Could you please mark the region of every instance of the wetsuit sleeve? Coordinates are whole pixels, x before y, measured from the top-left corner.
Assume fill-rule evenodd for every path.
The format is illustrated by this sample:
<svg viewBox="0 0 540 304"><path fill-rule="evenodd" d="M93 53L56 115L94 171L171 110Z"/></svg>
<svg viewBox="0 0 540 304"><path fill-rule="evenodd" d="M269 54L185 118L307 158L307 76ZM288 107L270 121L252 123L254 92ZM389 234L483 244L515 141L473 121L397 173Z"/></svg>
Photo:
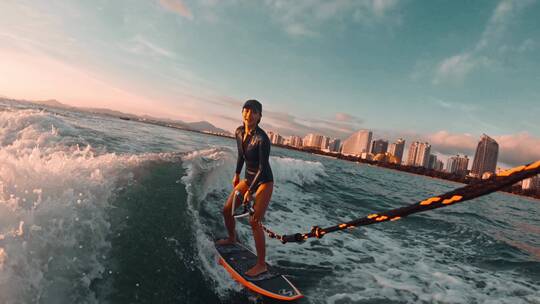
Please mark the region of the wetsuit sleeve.
<svg viewBox="0 0 540 304"><path fill-rule="evenodd" d="M257 187L260 179L264 172L264 170L268 170L269 166L270 145L270 141L266 139L263 138L259 143L258 147L259 159L259 165L258 170L249 188L249 192L253 194L255 193L253 192Z"/></svg>
<svg viewBox="0 0 540 304"><path fill-rule="evenodd" d="M236 174L240 174L244 163L244 157L240 150L241 149L238 149L238 153L237 160L236 170L235 172Z"/></svg>
<svg viewBox="0 0 540 304"><path fill-rule="evenodd" d="M242 140L241 135L238 134L238 130L235 135L237 143L237 148L238 152L237 159L237 163L235 172L236 174L240 174L245 160L244 157L243 153L241 151Z"/></svg>

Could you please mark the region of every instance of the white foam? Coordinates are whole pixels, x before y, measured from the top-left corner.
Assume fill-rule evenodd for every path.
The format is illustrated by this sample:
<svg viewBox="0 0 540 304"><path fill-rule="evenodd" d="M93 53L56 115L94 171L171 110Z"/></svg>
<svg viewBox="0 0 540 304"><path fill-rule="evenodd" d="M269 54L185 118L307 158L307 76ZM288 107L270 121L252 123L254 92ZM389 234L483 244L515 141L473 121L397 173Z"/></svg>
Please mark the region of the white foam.
<svg viewBox="0 0 540 304"><path fill-rule="evenodd" d="M205 200L208 193L209 193L227 188L227 181L232 180L233 165L234 159L232 150L227 148L213 148L192 152L182 157L183 165L187 173L182 179L188 194L187 207L193 216L193 225L198 256L198 265L203 273L208 273L211 275L206 277L213 283L219 296L225 298L231 290L239 290L239 286L235 284L228 278L228 274L222 268L217 266L217 257L213 241L207 236L207 232L200 220L199 209L199 205Z"/></svg>
<svg viewBox="0 0 540 304"><path fill-rule="evenodd" d="M270 157L270 165L274 175L275 183L284 184L290 182L292 182L298 185L312 184L322 177L327 176L324 167L320 162L297 159L285 157Z"/></svg>
<svg viewBox="0 0 540 304"><path fill-rule="evenodd" d="M470 265L447 263L441 263L440 259L444 253L434 250L428 242L422 242L422 237L417 238L416 246L410 247L387 236L384 232L367 228L366 233L366 240L351 237L342 233L339 237L345 243L337 248L336 240L327 240L326 247L332 251L332 264L341 267L332 269L332 273L328 279L323 279L318 286L314 287L320 295L320 300L315 298L314 303L338 303L377 299L401 302L454 303L527 303L539 296L538 290L514 273L487 271ZM314 266L326 260L319 253L308 253L313 249L304 245L304 253L301 259L293 255L275 257L291 259L299 263L313 263ZM374 262L361 263L354 260L360 258L371 257ZM485 288L479 288L475 284L485 284Z"/></svg>
<svg viewBox="0 0 540 304"><path fill-rule="evenodd" d="M95 303L99 301L89 287L91 281L100 278L105 271L102 257L110 247L107 238L110 228L106 215L109 199L114 194L115 184L120 179L130 177L130 170L151 156L123 156L110 153L98 155L89 145L83 148L67 145L78 140L72 127L65 123L58 117L40 111L0 111L0 303L23 303L36 302L45 303L76 302Z"/></svg>

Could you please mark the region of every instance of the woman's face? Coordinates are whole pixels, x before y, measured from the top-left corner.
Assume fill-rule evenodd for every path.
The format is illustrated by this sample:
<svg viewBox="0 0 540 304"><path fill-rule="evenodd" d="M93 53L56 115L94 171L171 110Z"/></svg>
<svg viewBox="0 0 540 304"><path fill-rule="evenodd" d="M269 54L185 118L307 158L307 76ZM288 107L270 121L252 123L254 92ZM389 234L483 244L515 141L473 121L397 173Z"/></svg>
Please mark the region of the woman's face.
<svg viewBox="0 0 540 304"><path fill-rule="evenodd" d="M243 122L249 126L252 127L256 125L259 121L261 117L261 114L255 110L247 107L243 108L242 112Z"/></svg>

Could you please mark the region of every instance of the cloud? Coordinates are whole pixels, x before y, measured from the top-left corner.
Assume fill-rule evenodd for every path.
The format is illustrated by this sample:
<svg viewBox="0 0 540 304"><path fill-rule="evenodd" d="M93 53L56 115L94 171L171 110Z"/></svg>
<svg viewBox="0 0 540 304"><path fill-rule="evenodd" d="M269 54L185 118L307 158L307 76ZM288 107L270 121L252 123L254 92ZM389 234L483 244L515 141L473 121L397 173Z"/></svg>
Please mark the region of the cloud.
<svg viewBox="0 0 540 304"><path fill-rule="evenodd" d="M193 15L192 13L181 0L159 0L159 4L166 9L175 13L181 16L191 20L193 19Z"/></svg>
<svg viewBox="0 0 540 304"><path fill-rule="evenodd" d="M363 24L370 24L380 21L390 12L394 10L398 3L396 0L344 0L338 1L316 0L300 0L296 1L274 0L266 0L265 3L270 12L271 17L283 26L284 30L289 34L295 36L309 36L313 37L319 35L319 29L326 25L330 21L341 21L347 18L355 22Z"/></svg>
<svg viewBox="0 0 540 304"><path fill-rule="evenodd" d="M532 51L536 49L538 45L536 41L533 38L529 38L525 40L519 45L503 45L499 48L499 52L502 56L508 54L510 57L514 54L521 54L523 53Z"/></svg>
<svg viewBox="0 0 540 304"><path fill-rule="evenodd" d="M535 1L533 0L501 0L492 14L480 39L475 47L476 50L480 50L485 48L499 39L503 36L512 20L516 19L518 14Z"/></svg>
<svg viewBox="0 0 540 304"><path fill-rule="evenodd" d="M131 41L131 45L125 49L130 52L139 55L146 55L144 54L156 55L166 57L173 59L175 58L175 54L172 52L151 42L141 35L136 35Z"/></svg>
<svg viewBox="0 0 540 304"><path fill-rule="evenodd" d="M489 66L490 62L486 57L480 56L475 56L470 53L463 53L447 58L440 62L437 68L435 77L433 80L433 84L438 84L443 82L447 82L460 83L464 80L466 76L475 70L482 67Z"/></svg>
<svg viewBox="0 0 540 304"><path fill-rule="evenodd" d="M355 121L360 123L363 122L361 119L349 114L345 113L336 113L335 116L335 120L338 121L347 122L351 122Z"/></svg>
<svg viewBox="0 0 540 304"><path fill-rule="evenodd" d="M318 35L317 33L310 30L306 29L304 25L296 23L295 24L291 24L286 26L286 29L285 29L287 33L293 36L305 36L314 37Z"/></svg>
<svg viewBox="0 0 540 304"><path fill-rule="evenodd" d="M426 140L434 147L434 149L441 153L449 155L460 154L465 154L470 155L474 154L478 140L477 138L469 134L453 134L447 131L440 131L425 135Z"/></svg>
<svg viewBox="0 0 540 304"><path fill-rule="evenodd" d="M496 136L492 137L499 143L500 150L499 155L499 161L512 165L516 165L528 163L533 161L540 160L540 138L533 137L532 135L527 132L520 132L522 133L507 135Z"/></svg>
<svg viewBox="0 0 540 304"><path fill-rule="evenodd" d="M394 8L397 4L397 0L375 0L371 1L371 6L374 13L378 16L382 16L388 11Z"/></svg>
<svg viewBox="0 0 540 304"><path fill-rule="evenodd" d="M433 98L432 96L431 100L433 100L436 104L445 109L456 110L463 112L466 114L470 114L477 109L477 106L473 104L469 104L454 102L450 102L443 100L439 98Z"/></svg>
<svg viewBox="0 0 540 304"><path fill-rule="evenodd" d="M452 83L462 83L468 75L477 70L484 67L491 67L498 59L488 55L490 49L499 45L512 21L517 18L518 14L524 10L529 5L535 1L531 0L502 0L497 5L487 23L481 36L475 45L468 50L462 52L448 57L441 60L436 66L432 82L433 84ZM521 49L527 49L532 43L531 39L526 39ZM520 50L520 48L506 46L506 50Z"/></svg>

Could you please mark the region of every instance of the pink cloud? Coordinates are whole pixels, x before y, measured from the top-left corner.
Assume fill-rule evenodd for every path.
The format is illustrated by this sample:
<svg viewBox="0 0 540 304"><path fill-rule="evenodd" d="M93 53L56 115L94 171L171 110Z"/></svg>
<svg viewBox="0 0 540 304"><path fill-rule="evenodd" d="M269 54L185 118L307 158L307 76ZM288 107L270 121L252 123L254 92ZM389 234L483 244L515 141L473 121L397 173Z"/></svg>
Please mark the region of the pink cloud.
<svg viewBox="0 0 540 304"><path fill-rule="evenodd" d="M505 164L513 166L540 160L540 138L535 137L526 132L520 132L522 133L495 136L491 136L499 143L499 162ZM432 145L432 149L443 154L449 155L458 154L466 154L473 157L480 137L467 134L451 133L447 131L439 131L434 133L421 136Z"/></svg>
<svg viewBox="0 0 540 304"><path fill-rule="evenodd" d="M337 138L346 138L355 131L361 127L362 120L356 117L342 113L337 113L334 118L300 118L288 113L266 111L263 115L262 125L267 127L271 130L276 131L285 135L293 135L304 136L309 133L314 133Z"/></svg>
<svg viewBox="0 0 540 304"><path fill-rule="evenodd" d="M499 155L499 161L512 165L522 164L538 160L540 160L540 138L536 138L526 132L522 132L517 134L497 136L492 137L499 143L500 150Z"/></svg>
<svg viewBox="0 0 540 304"><path fill-rule="evenodd" d="M447 154L459 154L457 153L474 154L478 140L479 139L469 134L453 134L446 131L438 131L438 132L426 135L426 140L434 147L442 153Z"/></svg>
<svg viewBox="0 0 540 304"><path fill-rule="evenodd" d="M167 9L168 10L173 12L176 13L181 16L189 19L193 19L193 17L192 13L181 0L159 0L160 5Z"/></svg>
<svg viewBox="0 0 540 304"><path fill-rule="evenodd" d="M335 116L335 120L342 122L350 122L354 121L361 122L363 121L361 119L346 113L336 113Z"/></svg>

